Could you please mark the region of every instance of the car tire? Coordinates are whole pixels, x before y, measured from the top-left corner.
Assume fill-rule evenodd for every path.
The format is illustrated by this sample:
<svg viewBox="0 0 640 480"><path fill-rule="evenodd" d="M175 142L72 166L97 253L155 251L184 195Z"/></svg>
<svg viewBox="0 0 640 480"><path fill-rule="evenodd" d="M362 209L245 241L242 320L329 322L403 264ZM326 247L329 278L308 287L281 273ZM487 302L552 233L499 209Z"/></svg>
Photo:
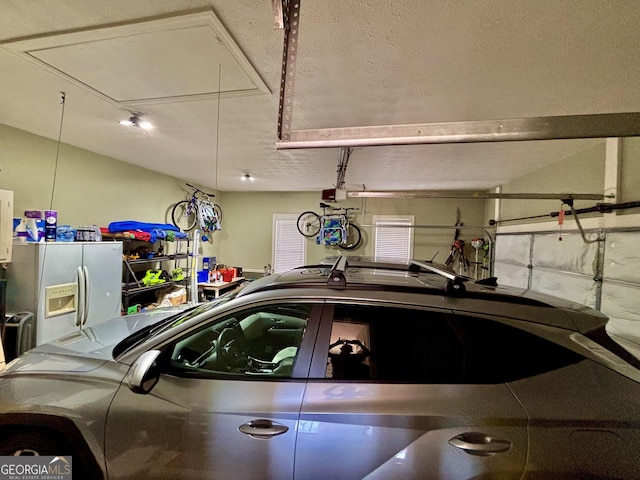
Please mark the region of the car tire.
<svg viewBox="0 0 640 480"><path fill-rule="evenodd" d="M10 430L0 431L0 456L68 456L72 457L72 468L73 478L90 478L85 475L85 469L73 448L67 440L60 434L53 430L44 428L20 427L15 427Z"/></svg>
<svg viewBox="0 0 640 480"><path fill-rule="evenodd" d="M69 445L53 432L32 429L27 427L27 428L14 429L9 432L3 433L0 439L0 455L18 456L67 455L71 453Z"/></svg>

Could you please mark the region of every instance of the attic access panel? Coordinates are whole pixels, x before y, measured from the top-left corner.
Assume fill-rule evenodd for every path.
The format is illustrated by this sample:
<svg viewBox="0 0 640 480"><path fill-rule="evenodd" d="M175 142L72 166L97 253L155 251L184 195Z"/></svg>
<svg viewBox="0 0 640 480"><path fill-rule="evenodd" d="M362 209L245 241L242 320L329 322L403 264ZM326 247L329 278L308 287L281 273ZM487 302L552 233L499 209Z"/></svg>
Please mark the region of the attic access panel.
<svg viewBox="0 0 640 480"><path fill-rule="evenodd" d="M142 20L124 25L105 26L73 32L48 35L24 40L6 41L3 45L33 63L116 105L134 105L183 101L225 95L270 93L266 85L216 16L213 11L206 11L150 20Z"/></svg>

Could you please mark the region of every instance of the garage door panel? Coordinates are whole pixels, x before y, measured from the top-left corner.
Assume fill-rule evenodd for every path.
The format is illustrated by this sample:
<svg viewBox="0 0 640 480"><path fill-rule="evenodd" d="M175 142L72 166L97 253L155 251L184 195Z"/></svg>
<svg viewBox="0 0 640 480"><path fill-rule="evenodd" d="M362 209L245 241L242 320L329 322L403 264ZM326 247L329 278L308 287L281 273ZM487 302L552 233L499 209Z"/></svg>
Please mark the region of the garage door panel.
<svg viewBox="0 0 640 480"><path fill-rule="evenodd" d="M529 270L526 266L513 264L496 262L494 266L494 274L497 278L500 285L508 285L523 288L527 288L529 279Z"/></svg>
<svg viewBox="0 0 640 480"><path fill-rule="evenodd" d="M529 235L501 235L496 239L495 252L495 258L496 262L508 262L527 265L530 256L531 236Z"/></svg>
<svg viewBox="0 0 640 480"><path fill-rule="evenodd" d="M577 273L584 275L594 275L597 271L598 245L595 243L588 244L584 242L580 234L574 233L560 236L560 234L553 234L535 235L533 242L533 252L532 263L534 267L541 267L556 270ZM588 234L587 239L596 239L596 234Z"/></svg>
<svg viewBox="0 0 640 480"><path fill-rule="evenodd" d="M609 330L616 333L640 335L640 286L627 285L610 282L604 282L602 290L602 299L601 308L603 313L610 317Z"/></svg>
<svg viewBox="0 0 640 480"><path fill-rule="evenodd" d="M613 233L608 233L606 238L603 275L605 279L616 280L632 283L640 286L640 270L637 265L640 265L640 250L637 245L640 245L640 232L615 232Z"/></svg>
<svg viewBox="0 0 640 480"><path fill-rule="evenodd" d="M587 305L595 309L597 294L597 283L590 277L559 272L551 270L538 268L533 270L531 289L537 291Z"/></svg>

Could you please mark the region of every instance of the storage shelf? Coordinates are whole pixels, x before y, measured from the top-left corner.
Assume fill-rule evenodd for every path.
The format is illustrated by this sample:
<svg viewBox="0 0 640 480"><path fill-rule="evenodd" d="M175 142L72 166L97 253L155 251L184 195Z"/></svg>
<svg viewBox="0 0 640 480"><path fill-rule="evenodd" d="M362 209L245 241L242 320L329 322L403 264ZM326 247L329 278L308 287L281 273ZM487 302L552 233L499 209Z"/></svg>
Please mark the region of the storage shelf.
<svg viewBox="0 0 640 480"><path fill-rule="evenodd" d="M188 293L190 289L191 274L190 262L191 254L189 253L190 245L189 238L177 239L173 242L163 239L154 242L166 247L170 242L176 246L170 250L181 250L174 253L153 256L146 258L140 258L130 259L123 255L124 274L122 286L122 304L124 313L128 315L131 306L136 304L143 307L154 302L155 296L154 292L162 289L176 287L185 287ZM145 274L144 270L151 269L168 269L169 274L172 268L181 268L185 278L181 280L168 280L161 283L150 285L143 285L142 278ZM124 239L125 242L135 244L153 244L141 240L131 239ZM166 262L175 262L172 264L166 264ZM129 254L137 253L132 250Z"/></svg>
<svg viewBox="0 0 640 480"><path fill-rule="evenodd" d="M136 264L140 264L156 262L170 261L184 259L188 258L189 255L186 253L178 253L164 256L155 256L147 258L131 259L125 259L123 260L131 265Z"/></svg>
<svg viewBox="0 0 640 480"><path fill-rule="evenodd" d="M138 286L135 282L131 283L126 283L122 285L122 291L123 295L131 295L154 290L169 286L184 285L188 279L185 278L184 280L176 281L168 281L161 283L153 285L143 286Z"/></svg>

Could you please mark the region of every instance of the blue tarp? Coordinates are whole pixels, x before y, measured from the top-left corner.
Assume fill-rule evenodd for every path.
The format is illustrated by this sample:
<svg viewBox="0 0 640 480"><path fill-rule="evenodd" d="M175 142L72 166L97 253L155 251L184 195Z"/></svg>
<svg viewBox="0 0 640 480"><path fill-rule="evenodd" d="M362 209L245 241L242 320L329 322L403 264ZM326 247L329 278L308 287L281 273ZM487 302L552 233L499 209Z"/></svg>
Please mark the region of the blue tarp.
<svg viewBox="0 0 640 480"><path fill-rule="evenodd" d="M108 227L110 233L114 233L130 231L140 231L148 233L151 235L150 243L154 243L159 239L163 239L167 237L167 232L172 232L175 238L186 238L187 234L180 231L179 228L172 224L166 224L142 222L131 220L121 221L111 222Z"/></svg>
<svg viewBox="0 0 640 480"><path fill-rule="evenodd" d="M149 223L130 220L121 221L113 222L109 224L109 231L113 233L134 230L138 230L150 233L156 229L175 231L179 231L178 227L172 224Z"/></svg>

